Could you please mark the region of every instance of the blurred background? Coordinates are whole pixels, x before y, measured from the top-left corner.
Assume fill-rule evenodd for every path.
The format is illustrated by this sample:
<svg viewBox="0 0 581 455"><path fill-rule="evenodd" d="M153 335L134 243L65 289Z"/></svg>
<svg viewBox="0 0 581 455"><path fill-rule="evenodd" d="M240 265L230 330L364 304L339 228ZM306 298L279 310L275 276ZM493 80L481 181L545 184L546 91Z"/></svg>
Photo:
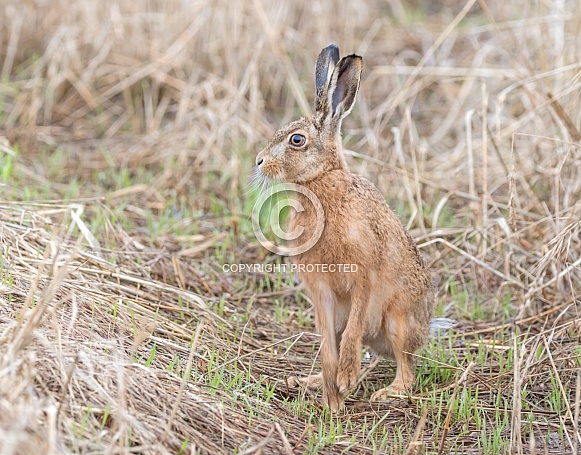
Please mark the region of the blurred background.
<svg viewBox="0 0 581 455"><path fill-rule="evenodd" d="M493 244L504 244L508 235L527 251L535 247L541 256L548 251L541 248L579 216L577 203L581 189L578 147L581 113L579 97L581 6L576 1L501 2L467 1L299 1L295 2L243 1L109 1L105 2L5 1L0 32L0 123L7 144L14 145L19 154L13 176L20 184L2 186L7 198L52 198L100 195L124 189L146 213L126 213L136 224L149 230L150 239L160 241L162 232L177 234L172 227L150 232L161 211L187 225L192 217L214 216L213 223L190 223L190 233L202 235L248 227L247 216L255 196L247 187L256 155L279 125L312 110L314 91L314 63L320 48L336 42L344 54L355 52L364 56L363 80L356 107L344 124L344 140L351 168L373 180L416 237L426 240L440 236L438 228L471 230L479 257L498 256L487 237L502 234ZM497 263L488 258L494 269L506 267L501 254ZM13 163L15 153L0 156Z"/></svg>
<svg viewBox="0 0 581 455"><path fill-rule="evenodd" d="M206 172L218 172L237 189L243 182L256 154L279 124L311 111L314 90L313 65L320 48L336 42L344 54L355 52L364 56L364 74L357 106L345 125L345 146L356 154L349 160L355 170L371 176L393 203L412 204L414 212L423 210L421 200L461 191L476 197L485 181L487 196L507 196L508 174L514 166L517 204L523 211L542 200L558 212L577 199L581 183L562 167L577 168L566 144L546 139L575 140L580 119L578 80L579 4L573 1L504 2L410 1L399 0L338 2L326 1L271 2L262 0L242 1L109 1L105 2L7 1L3 5L0 30L1 98L0 122L7 138L19 145L25 157L35 157L35 141L58 146L67 140L116 139L105 143L116 163L180 160L172 176L178 190L195 183ZM89 169L100 166L99 158L80 143L62 157L67 162L81 159ZM79 169L65 166L57 180L78 176ZM113 143L144 138L137 150ZM415 213L410 224L423 228L428 221ZM468 145L475 157L468 166ZM402 171L412 172L406 184ZM467 119L471 125L471 138L466 128ZM555 182L555 171L563 178Z"/></svg>

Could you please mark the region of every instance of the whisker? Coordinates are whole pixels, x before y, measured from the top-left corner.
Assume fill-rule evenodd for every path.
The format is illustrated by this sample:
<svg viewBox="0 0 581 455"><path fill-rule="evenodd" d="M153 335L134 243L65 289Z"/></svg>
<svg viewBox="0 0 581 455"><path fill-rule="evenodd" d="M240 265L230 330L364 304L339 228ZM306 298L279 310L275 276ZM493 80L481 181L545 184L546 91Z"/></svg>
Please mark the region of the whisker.
<svg viewBox="0 0 581 455"><path fill-rule="evenodd" d="M251 194L258 192L261 186L264 176L260 172L258 168L254 168L249 172L250 176L247 183L243 186L243 196L248 196Z"/></svg>

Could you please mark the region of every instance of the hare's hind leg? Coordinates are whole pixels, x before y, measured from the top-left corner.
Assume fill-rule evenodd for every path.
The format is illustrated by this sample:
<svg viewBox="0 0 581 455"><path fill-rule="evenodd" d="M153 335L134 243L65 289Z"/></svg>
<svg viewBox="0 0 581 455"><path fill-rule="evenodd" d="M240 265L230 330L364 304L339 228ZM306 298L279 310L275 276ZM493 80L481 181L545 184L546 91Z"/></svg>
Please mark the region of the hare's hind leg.
<svg viewBox="0 0 581 455"><path fill-rule="evenodd" d="M323 377L322 373L318 373L301 378L294 376L288 377L287 383L290 388L297 388L304 387L310 390L316 390L321 388L323 384Z"/></svg>
<svg viewBox="0 0 581 455"><path fill-rule="evenodd" d="M422 328L416 327L410 324L410 315L403 312L392 312L388 321L385 335L387 343L390 348L390 356L394 358L396 362L396 376L392 383L387 387L378 390L371 396L371 401L381 401L386 399L391 395L405 394L410 392L415 378L415 363L412 354L421 347L425 339Z"/></svg>

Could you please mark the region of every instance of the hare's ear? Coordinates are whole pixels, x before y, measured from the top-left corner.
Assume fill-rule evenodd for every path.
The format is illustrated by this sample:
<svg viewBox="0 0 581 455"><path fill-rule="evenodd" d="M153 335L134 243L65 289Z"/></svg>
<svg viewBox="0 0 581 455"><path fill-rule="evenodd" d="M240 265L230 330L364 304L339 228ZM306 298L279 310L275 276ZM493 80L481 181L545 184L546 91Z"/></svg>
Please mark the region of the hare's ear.
<svg viewBox="0 0 581 455"><path fill-rule="evenodd" d="M353 54L345 57L338 64L333 73L328 90L327 97L328 109L327 116L331 123L340 126L341 120L348 115L352 108L359 88L362 69L362 57Z"/></svg>
<svg viewBox="0 0 581 455"><path fill-rule="evenodd" d="M315 104L315 110L317 111L321 110L326 102L325 92L334 69L340 57L339 48L335 44L331 44L322 50L318 56L316 63L315 76L316 89Z"/></svg>

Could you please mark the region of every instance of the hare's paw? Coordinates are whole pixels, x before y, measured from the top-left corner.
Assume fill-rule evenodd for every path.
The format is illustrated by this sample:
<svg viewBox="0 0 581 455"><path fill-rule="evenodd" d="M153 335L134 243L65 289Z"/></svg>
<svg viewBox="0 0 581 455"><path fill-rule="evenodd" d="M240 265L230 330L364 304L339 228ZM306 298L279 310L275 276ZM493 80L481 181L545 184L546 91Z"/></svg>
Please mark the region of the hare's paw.
<svg viewBox="0 0 581 455"><path fill-rule="evenodd" d="M323 380L322 373L316 374L301 378L295 376L291 376L287 378L287 384L289 388L293 389L298 388L302 388L306 387L307 389L312 390L321 389Z"/></svg>
<svg viewBox="0 0 581 455"><path fill-rule="evenodd" d="M337 413L345 409L344 400L344 395L339 392L336 388L329 390L323 390L323 399L324 401L333 413Z"/></svg>
<svg viewBox="0 0 581 455"><path fill-rule="evenodd" d="M408 389L402 381L394 381L390 386L380 389L374 392L369 400L373 402L381 401L385 401L390 398L394 398L398 396L405 395L408 393Z"/></svg>
<svg viewBox="0 0 581 455"><path fill-rule="evenodd" d="M337 375L337 383L339 390L340 394L345 394L352 390L356 387L358 381L360 370L360 362L358 358L346 360L344 358L340 363Z"/></svg>
<svg viewBox="0 0 581 455"><path fill-rule="evenodd" d="M323 384L323 401L330 409L334 413L338 412L344 409L344 395L340 392L336 382L337 373L336 365L334 368L323 369L322 386Z"/></svg>
<svg viewBox="0 0 581 455"><path fill-rule="evenodd" d="M377 390L373 393L370 399L371 402L385 401L389 399L393 394L390 391L389 387L388 387Z"/></svg>

